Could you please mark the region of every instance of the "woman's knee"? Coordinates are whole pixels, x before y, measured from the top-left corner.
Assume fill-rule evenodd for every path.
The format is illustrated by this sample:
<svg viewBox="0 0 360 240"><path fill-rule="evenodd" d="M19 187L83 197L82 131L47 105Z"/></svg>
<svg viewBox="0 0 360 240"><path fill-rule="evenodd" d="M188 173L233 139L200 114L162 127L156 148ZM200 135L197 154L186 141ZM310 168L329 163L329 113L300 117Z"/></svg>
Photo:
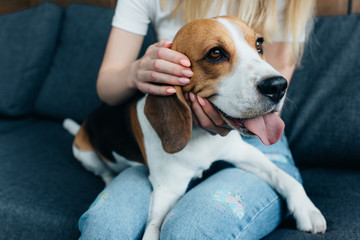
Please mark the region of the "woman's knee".
<svg viewBox="0 0 360 240"><path fill-rule="evenodd" d="M178 215L177 217L175 213L171 212L168 220L164 222L161 232L161 239L183 239L181 240L192 239L259 239L271 233L281 222L283 214L279 212L283 204L279 198L275 198L265 209L258 209L254 216L250 215L246 216L239 220L240 215L234 212L230 213L221 212L226 210L217 208L218 213L214 214L209 214L209 219L202 219L203 216L195 213L190 216ZM221 216L218 215L226 215L225 218Z"/></svg>
<svg viewBox="0 0 360 240"><path fill-rule="evenodd" d="M237 169L226 169L212 176L204 182L197 186L189 192L179 201L168 215L164 222L161 233L162 239L242 239L262 237L271 232L280 222L284 215L284 203L274 191L271 187L253 175Z"/></svg>
<svg viewBox="0 0 360 240"><path fill-rule="evenodd" d="M148 209L151 190L151 186L147 178L148 170L144 167L134 167L124 171L117 176L98 196L87 211L83 215L79 220L79 229L82 233L81 238L86 239L120 239L136 239L140 237L144 229L147 218Z"/></svg>

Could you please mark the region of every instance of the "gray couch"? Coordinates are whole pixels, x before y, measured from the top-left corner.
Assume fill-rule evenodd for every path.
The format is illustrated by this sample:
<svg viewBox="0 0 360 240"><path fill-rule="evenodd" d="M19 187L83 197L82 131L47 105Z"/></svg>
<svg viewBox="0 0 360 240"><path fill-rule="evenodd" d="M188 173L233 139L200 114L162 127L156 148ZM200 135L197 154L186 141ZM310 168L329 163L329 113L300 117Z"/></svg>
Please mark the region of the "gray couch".
<svg viewBox="0 0 360 240"><path fill-rule="evenodd" d="M100 103L95 90L96 79L110 29L113 9L74 4L64 9L54 4L44 3L35 8L0 16L0 239L73 239L78 238L77 221L104 186L101 180L85 170L72 156L71 147L73 137L62 128L62 120L67 117L80 121ZM265 239L360 239L360 67L360 15L318 18L313 36L305 51L302 67L295 72L289 91L288 98L283 115L290 144L296 162L301 169L305 188L313 201L322 211L328 221L328 232L323 235L313 235L296 231L294 221L290 218ZM150 29L141 52L151 43L155 41L154 35Z"/></svg>

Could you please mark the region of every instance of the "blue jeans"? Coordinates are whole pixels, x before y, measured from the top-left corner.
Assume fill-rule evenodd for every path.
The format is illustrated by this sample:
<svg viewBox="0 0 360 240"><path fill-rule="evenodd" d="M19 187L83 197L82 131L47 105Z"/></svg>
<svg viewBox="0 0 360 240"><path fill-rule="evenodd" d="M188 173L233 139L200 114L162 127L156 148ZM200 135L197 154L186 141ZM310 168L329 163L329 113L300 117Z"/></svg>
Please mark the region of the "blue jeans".
<svg viewBox="0 0 360 240"><path fill-rule="evenodd" d="M233 167L224 162L220 161L213 164L200 180L195 180L190 183L187 193L183 196L168 214L161 228L161 239L259 239L273 231L288 214L285 202L279 196L270 186L255 175ZM115 239L141 239L147 219L150 195L152 189L147 177L149 172L145 166L136 166L128 169L119 174L99 195L95 201L79 220L79 228L82 234L80 239L104 239L108 240ZM275 164L300 182L302 181L298 170L295 165L286 139L284 135L279 142L271 146L264 146L257 137L245 138L243 139L258 148L270 158Z"/></svg>

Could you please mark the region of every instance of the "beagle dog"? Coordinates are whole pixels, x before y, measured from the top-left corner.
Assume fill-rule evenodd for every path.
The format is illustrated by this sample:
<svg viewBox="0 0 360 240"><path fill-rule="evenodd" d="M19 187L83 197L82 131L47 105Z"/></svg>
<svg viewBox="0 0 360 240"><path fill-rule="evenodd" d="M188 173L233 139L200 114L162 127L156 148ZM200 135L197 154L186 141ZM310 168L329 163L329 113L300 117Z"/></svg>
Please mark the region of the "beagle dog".
<svg viewBox="0 0 360 240"><path fill-rule="evenodd" d="M81 126L68 119L64 121L64 127L76 135L73 146L74 155L87 169L102 177L106 183L110 182L114 174L134 165L145 164L149 169L149 179L153 189L147 224L143 239L159 239L161 225L168 212L185 192L191 180L202 175L203 171L209 168L214 161L225 160L237 167L257 175L277 191L286 201L289 209L296 221L298 230L314 233L324 233L326 229L326 222L323 216L306 194L302 185L275 165L260 151L242 140L241 135L257 135L264 144L273 144L281 138L284 128L284 123L276 113L282 109L288 82L264 60L262 48L263 39L243 22L236 17L217 17L217 18L197 20L186 25L178 31L171 48L184 54L190 59L193 73L190 83L183 87L176 86L176 94L169 96L161 96L147 95L136 102L129 102L126 107L120 107L103 105L94 111ZM189 92L207 98L232 130L226 137L212 135L200 127L193 127L191 111L183 95Z"/></svg>

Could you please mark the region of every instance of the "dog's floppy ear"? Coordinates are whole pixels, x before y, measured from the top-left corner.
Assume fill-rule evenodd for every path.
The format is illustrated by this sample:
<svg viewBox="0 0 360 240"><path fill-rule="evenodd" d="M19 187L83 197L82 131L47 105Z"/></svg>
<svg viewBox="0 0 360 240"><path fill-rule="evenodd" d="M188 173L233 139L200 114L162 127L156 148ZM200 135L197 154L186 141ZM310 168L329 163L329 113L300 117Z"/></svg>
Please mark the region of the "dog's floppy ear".
<svg viewBox="0 0 360 240"><path fill-rule="evenodd" d="M190 140L192 132L192 121L191 110L186 101L180 87L176 85L176 94L169 96L162 96L148 95L146 99L145 107L144 111L147 118L161 140L164 150L169 153L174 153L178 152L184 148Z"/></svg>

